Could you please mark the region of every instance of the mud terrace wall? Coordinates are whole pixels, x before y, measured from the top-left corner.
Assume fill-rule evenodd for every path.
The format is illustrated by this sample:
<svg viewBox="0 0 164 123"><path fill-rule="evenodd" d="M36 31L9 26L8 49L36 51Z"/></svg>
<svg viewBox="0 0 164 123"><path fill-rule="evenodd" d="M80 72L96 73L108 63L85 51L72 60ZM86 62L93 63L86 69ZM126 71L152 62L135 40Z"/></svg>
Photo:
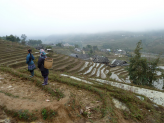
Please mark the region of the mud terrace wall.
<svg viewBox="0 0 164 123"><path fill-rule="evenodd" d="M155 103L164 107L164 93L162 92L157 91L153 90L151 90L143 88L132 86L121 83L114 82L100 79L89 78L92 80L96 80L95 81L99 82L99 84L108 84L115 87L120 88L125 90L130 91L137 94L143 95L147 97L152 101ZM69 77L76 80L90 84L94 84L93 83L82 79L76 78L78 77L70 76L65 74L61 74L61 76Z"/></svg>
<svg viewBox="0 0 164 123"><path fill-rule="evenodd" d="M96 77L99 77L100 75L100 70L104 65L105 64L101 64L97 71Z"/></svg>
<svg viewBox="0 0 164 123"><path fill-rule="evenodd" d="M94 68L92 67L95 67L96 64L94 62L93 66L90 67L89 70L84 73L84 75L90 73L88 72L92 72L90 71Z"/></svg>
<svg viewBox="0 0 164 123"><path fill-rule="evenodd" d="M157 104L160 105L164 106L164 93L162 92L157 91L153 90L151 90L143 88L132 86L121 83L114 82L105 80L97 79L90 78L93 80L95 80L101 83L110 84L112 86L113 86L126 90L133 92L137 94L143 95L147 97L152 101Z"/></svg>
<svg viewBox="0 0 164 123"><path fill-rule="evenodd" d="M85 62L85 63L82 67L78 72L80 72L79 76L80 75L87 75L87 73L90 78L92 76L103 79L108 79L108 78L109 77L109 79L112 79L115 81L124 83L128 83L130 84L131 82L129 78L129 76L127 70L125 70L125 67L122 67L118 66L113 68L109 68L111 67L104 65L106 64L95 63L89 62ZM154 87L160 90L164 90L162 89L163 85L163 79L160 79L156 82L154 82ZM110 71L111 75L109 76L108 76L107 75ZM161 65L160 68L162 68Z"/></svg>
<svg viewBox="0 0 164 123"><path fill-rule="evenodd" d="M88 84L92 84L94 83L84 80L81 79L76 77L67 75L65 74L61 74L61 76L70 77L72 79L83 82Z"/></svg>
<svg viewBox="0 0 164 123"><path fill-rule="evenodd" d="M85 62L84 66L79 70L79 72L83 70L88 66L89 62Z"/></svg>

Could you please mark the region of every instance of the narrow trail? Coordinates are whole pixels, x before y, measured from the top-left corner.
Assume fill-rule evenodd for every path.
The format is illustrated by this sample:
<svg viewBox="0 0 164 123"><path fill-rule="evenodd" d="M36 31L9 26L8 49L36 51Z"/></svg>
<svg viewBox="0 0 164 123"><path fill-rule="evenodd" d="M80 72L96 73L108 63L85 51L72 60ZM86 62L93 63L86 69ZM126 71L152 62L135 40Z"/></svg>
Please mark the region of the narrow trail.
<svg viewBox="0 0 164 123"><path fill-rule="evenodd" d="M26 80L22 80L16 77L10 75L9 77L8 74L3 74L3 79L1 79L0 86L0 91L4 93L0 93L1 98L0 99L0 105L5 105L10 109L18 109L18 108L31 110L36 109L40 109L43 107L56 106L64 105L68 100L69 93L65 91L65 95L67 96L59 101L58 101L49 94L45 92L39 88L35 86L36 85ZM8 93L12 94L12 96L8 96L4 94L6 93ZM47 99L51 101L50 102L46 102ZM52 84L51 86L53 86Z"/></svg>

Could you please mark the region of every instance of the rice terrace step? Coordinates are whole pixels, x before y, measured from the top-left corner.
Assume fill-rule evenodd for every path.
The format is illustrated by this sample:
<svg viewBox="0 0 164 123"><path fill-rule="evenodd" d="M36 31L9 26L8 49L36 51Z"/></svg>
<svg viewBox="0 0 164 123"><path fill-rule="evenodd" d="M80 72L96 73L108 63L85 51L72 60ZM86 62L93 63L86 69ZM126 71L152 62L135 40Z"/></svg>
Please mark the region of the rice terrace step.
<svg viewBox="0 0 164 123"><path fill-rule="evenodd" d="M41 84L44 80L39 69L38 68L34 70L34 77L29 77L30 73L27 69L28 67L26 63L27 49L31 48L33 51L32 53L35 58L34 62L37 67L37 61L40 55L38 50L32 47L26 46L19 43L11 43L8 41L2 41L0 38L0 53L2 56L0 59L0 106L0 122L11 122L15 123L20 122L29 122L44 123L48 122L53 123L53 122L60 123L85 123L89 122L102 123L108 122L115 123L136 123L134 122L142 123L151 121L152 122L162 123L164 120L164 91L160 88L153 88L151 87L134 85L132 81L129 80L129 75L125 66L110 67L109 65L102 63L95 63L90 59L83 59L53 52L47 52L47 56L53 58L53 67L49 70L48 85L44 86ZM65 50L72 50L68 48Z"/></svg>

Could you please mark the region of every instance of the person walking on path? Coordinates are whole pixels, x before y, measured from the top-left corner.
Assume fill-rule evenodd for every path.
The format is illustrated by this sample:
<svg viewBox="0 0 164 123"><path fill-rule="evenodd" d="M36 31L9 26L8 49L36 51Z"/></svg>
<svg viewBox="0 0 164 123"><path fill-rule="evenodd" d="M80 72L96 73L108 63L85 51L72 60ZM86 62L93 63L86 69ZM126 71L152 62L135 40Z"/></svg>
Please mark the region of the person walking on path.
<svg viewBox="0 0 164 123"><path fill-rule="evenodd" d="M35 65L33 61L35 59L33 55L31 54L32 50L30 49L28 49L28 54L26 58L26 62L28 65L28 72L29 70L31 74L30 77L33 77L34 75L34 69L36 69Z"/></svg>
<svg viewBox="0 0 164 123"><path fill-rule="evenodd" d="M40 58L38 60L38 68L39 68L44 79L44 81L42 85L47 85L48 83L48 78L49 70L45 68L44 67L44 62L45 58L47 58L45 51L42 49L40 49Z"/></svg>

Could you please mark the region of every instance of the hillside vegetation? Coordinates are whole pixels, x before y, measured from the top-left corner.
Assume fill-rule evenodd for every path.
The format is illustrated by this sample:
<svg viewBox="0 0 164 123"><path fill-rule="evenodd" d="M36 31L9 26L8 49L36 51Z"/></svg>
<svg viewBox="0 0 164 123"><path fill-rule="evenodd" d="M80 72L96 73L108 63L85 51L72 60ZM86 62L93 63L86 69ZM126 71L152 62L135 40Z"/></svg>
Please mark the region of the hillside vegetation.
<svg viewBox="0 0 164 123"><path fill-rule="evenodd" d="M159 102L159 100L152 99L147 95L137 93L133 93L133 86L136 90L140 88L149 92L160 94L163 96L163 91L144 86L137 86L126 82L126 78L128 77L128 72L122 67L111 68L102 64L85 61L64 55L52 53L48 54L48 56L53 58L54 63L49 75L49 85L42 86L43 79L38 68L35 71L35 76L32 78L29 77L29 73L27 70L27 65L25 59L27 55L27 50L29 47L19 45L21 44L0 40L0 104L0 120L5 121L9 120L14 123L21 122L40 122L44 123L48 122L65 123L87 123L85 122L103 123L163 123L164 119L164 104ZM37 67L37 61L39 57L39 51L33 49L32 53L35 58L35 64ZM117 75L118 79L112 78L113 74ZM132 87L126 90L125 87Z"/></svg>
<svg viewBox="0 0 164 123"><path fill-rule="evenodd" d="M105 49L104 48L110 49L109 48L113 50L120 49L120 48L125 50L128 51L132 51L135 49L136 45L139 40L142 40L143 47L144 51L142 52L154 53L158 53L156 54L162 53L163 55L164 39L164 30L158 30L156 31L135 32L128 32L124 31L116 32L100 33L90 34L80 34L56 35L52 35L46 38L46 43L50 43L64 42L68 42L72 44L77 44L82 47L89 45L95 46L95 43L101 50L101 48Z"/></svg>

